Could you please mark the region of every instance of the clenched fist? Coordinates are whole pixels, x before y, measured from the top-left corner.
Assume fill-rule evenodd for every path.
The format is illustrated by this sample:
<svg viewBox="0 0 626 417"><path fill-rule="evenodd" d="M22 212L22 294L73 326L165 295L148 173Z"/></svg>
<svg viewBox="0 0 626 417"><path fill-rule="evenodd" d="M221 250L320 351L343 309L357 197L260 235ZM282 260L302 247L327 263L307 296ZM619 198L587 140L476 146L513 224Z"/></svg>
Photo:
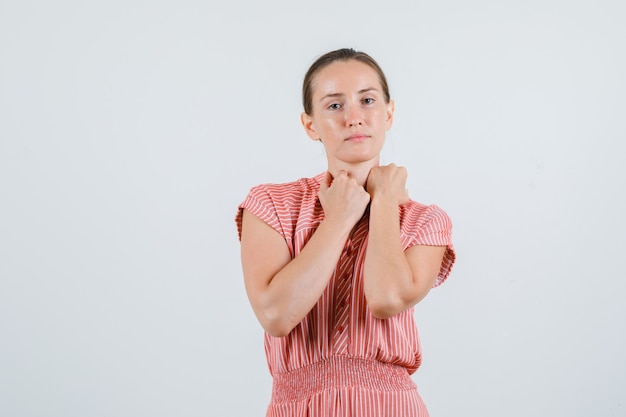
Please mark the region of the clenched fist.
<svg viewBox="0 0 626 417"><path fill-rule="evenodd" d="M376 199L383 199L395 202L399 205L403 204L409 201L408 193L406 186L407 172L405 168L394 164L384 166L379 166L371 169L368 176L366 186L367 190L373 202Z"/></svg>
<svg viewBox="0 0 626 417"><path fill-rule="evenodd" d="M325 178L320 185L319 198L326 217L348 223L351 227L356 224L363 215L370 200L370 194L360 185L344 171L340 171L334 179L328 171Z"/></svg>

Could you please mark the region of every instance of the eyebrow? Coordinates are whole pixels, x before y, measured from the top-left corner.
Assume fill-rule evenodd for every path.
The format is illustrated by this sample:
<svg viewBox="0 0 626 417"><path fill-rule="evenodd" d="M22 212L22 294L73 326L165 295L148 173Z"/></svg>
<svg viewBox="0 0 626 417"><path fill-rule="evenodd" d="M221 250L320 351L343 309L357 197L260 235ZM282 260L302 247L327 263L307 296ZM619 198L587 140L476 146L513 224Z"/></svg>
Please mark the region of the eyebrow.
<svg viewBox="0 0 626 417"><path fill-rule="evenodd" d="M324 96L319 100L320 102L326 99L331 98L342 97L346 95L342 93L332 93ZM379 91L378 89L373 87L369 87L358 91L358 94L363 94L372 91Z"/></svg>

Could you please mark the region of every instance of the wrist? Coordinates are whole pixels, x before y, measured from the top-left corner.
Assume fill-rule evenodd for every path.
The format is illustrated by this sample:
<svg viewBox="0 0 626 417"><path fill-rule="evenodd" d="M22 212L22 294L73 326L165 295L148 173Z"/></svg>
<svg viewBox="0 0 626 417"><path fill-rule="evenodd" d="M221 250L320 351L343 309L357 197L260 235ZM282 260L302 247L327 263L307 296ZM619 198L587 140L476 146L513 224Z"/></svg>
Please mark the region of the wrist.
<svg viewBox="0 0 626 417"><path fill-rule="evenodd" d="M381 211L392 210L397 211L399 205L396 200L390 196L387 196L383 194L378 194L372 198L370 204L370 210L383 210Z"/></svg>
<svg viewBox="0 0 626 417"><path fill-rule="evenodd" d="M327 229L329 233L338 235L341 238L347 238L353 226L351 226L349 222L344 219L334 216L327 216L322 219L318 228L319 229Z"/></svg>

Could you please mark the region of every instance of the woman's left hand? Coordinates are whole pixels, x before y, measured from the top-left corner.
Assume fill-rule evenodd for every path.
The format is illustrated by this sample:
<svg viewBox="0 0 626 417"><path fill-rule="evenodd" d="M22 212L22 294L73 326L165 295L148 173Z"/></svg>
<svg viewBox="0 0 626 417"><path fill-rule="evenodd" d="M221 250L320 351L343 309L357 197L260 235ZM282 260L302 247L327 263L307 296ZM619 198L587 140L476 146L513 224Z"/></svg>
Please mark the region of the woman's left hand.
<svg viewBox="0 0 626 417"><path fill-rule="evenodd" d="M409 201L408 192L406 188L407 171L404 167L391 164L386 166L378 166L371 169L367 178L366 189L370 195L372 203L376 199L384 199L388 201L393 201L400 205Z"/></svg>

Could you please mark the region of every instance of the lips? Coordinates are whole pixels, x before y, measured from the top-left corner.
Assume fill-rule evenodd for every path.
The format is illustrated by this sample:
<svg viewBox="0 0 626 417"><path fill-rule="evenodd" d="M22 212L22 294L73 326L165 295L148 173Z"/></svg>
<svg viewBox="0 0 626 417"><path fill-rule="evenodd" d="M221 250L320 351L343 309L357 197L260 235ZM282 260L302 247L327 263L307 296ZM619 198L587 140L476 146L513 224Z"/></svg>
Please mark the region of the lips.
<svg viewBox="0 0 626 417"><path fill-rule="evenodd" d="M346 141L357 142L362 142L369 138L369 136L364 134L358 133L359 134L354 134L349 136L346 140Z"/></svg>

